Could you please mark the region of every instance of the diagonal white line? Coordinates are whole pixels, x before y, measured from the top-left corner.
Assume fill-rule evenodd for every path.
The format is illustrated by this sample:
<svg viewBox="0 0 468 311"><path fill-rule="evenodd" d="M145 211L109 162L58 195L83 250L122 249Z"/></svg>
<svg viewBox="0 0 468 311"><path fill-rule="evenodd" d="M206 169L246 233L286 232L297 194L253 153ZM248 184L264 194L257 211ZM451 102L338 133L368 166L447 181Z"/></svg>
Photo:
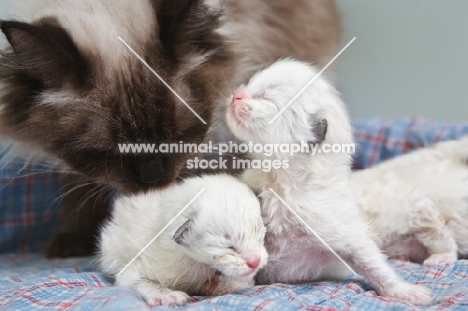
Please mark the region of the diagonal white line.
<svg viewBox="0 0 468 311"><path fill-rule="evenodd" d="M131 47L130 46L126 41L119 36L118 38L135 56L153 73L170 91L186 106L203 124L207 125L206 121L181 97L152 67Z"/></svg>
<svg viewBox="0 0 468 311"><path fill-rule="evenodd" d="M159 232L139 253L116 275L120 276L136 259L141 256L141 254L145 252L148 247L169 227L192 203L207 189L203 188L183 209Z"/></svg>
<svg viewBox="0 0 468 311"><path fill-rule="evenodd" d="M318 79L329 66L356 40L356 36L333 58L311 81L290 101L270 122L269 123L270 126L285 110L289 108L289 106L293 104L302 93L304 93L316 79Z"/></svg>
<svg viewBox="0 0 468 311"><path fill-rule="evenodd" d="M274 190L270 188L269 190L290 210L303 224L305 226L311 231L313 235L315 235L317 239L325 245L336 258L340 260L345 266L347 268L355 275L359 275L349 266L349 264L344 261L330 246L326 241L321 238L319 234L308 225L291 207L277 194Z"/></svg>

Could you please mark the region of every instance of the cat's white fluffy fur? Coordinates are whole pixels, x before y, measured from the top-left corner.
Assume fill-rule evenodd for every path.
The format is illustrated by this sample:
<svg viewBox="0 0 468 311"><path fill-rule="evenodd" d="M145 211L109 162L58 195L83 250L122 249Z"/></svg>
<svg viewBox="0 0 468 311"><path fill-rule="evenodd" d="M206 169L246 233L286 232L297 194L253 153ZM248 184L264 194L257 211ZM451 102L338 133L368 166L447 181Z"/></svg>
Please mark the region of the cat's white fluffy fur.
<svg viewBox="0 0 468 311"><path fill-rule="evenodd" d="M371 224L373 230L377 235L377 243L386 254L393 257L401 257L429 265L440 263L450 263L457 260L457 253L463 257L468 256L468 225L468 136L458 141L448 141L401 156L383 163L375 167L352 173L352 181L363 210Z"/></svg>
<svg viewBox="0 0 468 311"><path fill-rule="evenodd" d="M248 187L233 177L224 175L191 178L163 190L136 195L119 197L115 203L112 219L103 227L98 260L101 269L105 274L116 277L116 285L126 286L132 288L145 298L150 305L186 304L189 300L188 294L220 295L252 286L255 273L266 264L268 256L264 247L265 228L262 221L259 200ZM122 274L118 275L119 271L157 235L204 187L206 189L181 216L176 219Z"/></svg>
<svg viewBox="0 0 468 311"><path fill-rule="evenodd" d="M289 159L289 169L275 170L269 173L247 170L242 179L258 191L262 200L262 213L267 230L265 242L269 257L268 265L258 273L257 278L260 283L312 281L326 279L345 279L351 272L320 242L309 231L270 190L272 189L351 266L371 283L380 295L395 297L412 303L424 305L431 301L432 294L426 287L406 283L395 273L370 237L350 184L350 172L351 154L341 153L297 154L293 156L278 153L270 157L256 154L252 156L262 159ZM258 143L298 143L302 141L318 144L352 144L352 133L346 110L335 89L325 80L319 77L272 125L268 124L273 118L318 72L314 67L304 63L288 59L279 61L253 77L248 85L238 90L233 97L227 116L228 124L235 135L242 140ZM328 129L322 128L328 122Z"/></svg>

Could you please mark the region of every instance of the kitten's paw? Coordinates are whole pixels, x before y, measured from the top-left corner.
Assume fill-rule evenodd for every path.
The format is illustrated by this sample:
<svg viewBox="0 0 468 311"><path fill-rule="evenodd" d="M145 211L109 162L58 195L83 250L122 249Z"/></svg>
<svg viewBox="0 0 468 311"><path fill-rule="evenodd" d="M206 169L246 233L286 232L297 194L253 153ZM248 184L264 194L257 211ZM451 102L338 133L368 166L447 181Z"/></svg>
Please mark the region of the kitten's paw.
<svg viewBox="0 0 468 311"><path fill-rule="evenodd" d="M458 259L457 254L453 253L444 253L442 254L433 254L428 258L424 261L423 265L428 266L430 266L438 264L450 264L454 262Z"/></svg>
<svg viewBox="0 0 468 311"><path fill-rule="evenodd" d="M423 286L419 285L415 285L405 282L399 282L389 290L385 290L385 296L401 299L413 304L418 305L427 305L430 303L434 296L431 291L427 288Z"/></svg>
<svg viewBox="0 0 468 311"><path fill-rule="evenodd" d="M189 297L186 293L179 291L174 291L169 293L155 297L151 297L146 300L149 305L154 307L159 306L171 305L176 306L183 306L190 302L190 295Z"/></svg>

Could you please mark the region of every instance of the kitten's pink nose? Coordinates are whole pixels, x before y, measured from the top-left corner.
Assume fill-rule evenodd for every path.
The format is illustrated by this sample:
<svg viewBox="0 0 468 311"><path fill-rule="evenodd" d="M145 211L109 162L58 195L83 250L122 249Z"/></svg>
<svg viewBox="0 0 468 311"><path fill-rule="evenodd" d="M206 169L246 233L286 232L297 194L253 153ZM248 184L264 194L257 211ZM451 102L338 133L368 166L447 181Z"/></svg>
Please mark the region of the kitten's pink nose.
<svg viewBox="0 0 468 311"><path fill-rule="evenodd" d="M254 269L258 267L260 263L261 259L260 257L254 257L247 260L247 264L249 268Z"/></svg>
<svg viewBox="0 0 468 311"><path fill-rule="evenodd" d="M237 101L240 101L246 99L248 96L248 92L246 88L241 88L236 91L235 92L233 96L233 103Z"/></svg>

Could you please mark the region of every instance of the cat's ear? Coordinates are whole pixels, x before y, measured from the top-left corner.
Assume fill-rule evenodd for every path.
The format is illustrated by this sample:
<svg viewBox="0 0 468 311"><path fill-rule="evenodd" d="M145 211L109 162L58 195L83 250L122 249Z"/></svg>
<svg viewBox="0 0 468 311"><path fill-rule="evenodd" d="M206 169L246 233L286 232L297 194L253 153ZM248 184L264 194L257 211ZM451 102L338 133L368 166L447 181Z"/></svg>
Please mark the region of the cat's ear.
<svg viewBox="0 0 468 311"><path fill-rule="evenodd" d="M174 241L178 244L184 246L188 246L187 237L190 227L190 219L189 219L180 227L178 229L175 233L173 237Z"/></svg>
<svg viewBox="0 0 468 311"><path fill-rule="evenodd" d="M313 115L309 117L309 123L313 137L312 139L308 141L309 146L310 145L317 145L323 143L325 140L328 129L328 122L326 119L318 117L314 115Z"/></svg>
<svg viewBox="0 0 468 311"><path fill-rule="evenodd" d="M214 29L218 27L219 23L219 18L222 11L222 5L215 5L213 0L209 1L197 0L162 0L158 10L158 16L160 36L161 43L165 51L169 54L176 54L178 46L183 46L187 44L194 44L202 47L207 44L206 40Z"/></svg>
<svg viewBox="0 0 468 311"><path fill-rule="evenodd" d="M0 27L13 49L13 53L4 55L12 64L17 69L30 76L41 80L46 83L63 79L72 75L77 79L84 74L87 68L84 58L65 29L59 26L57 21L51 18L42 20L38 23L33 25L26 23L14 21L4 21L0 22Z"/></svg>

